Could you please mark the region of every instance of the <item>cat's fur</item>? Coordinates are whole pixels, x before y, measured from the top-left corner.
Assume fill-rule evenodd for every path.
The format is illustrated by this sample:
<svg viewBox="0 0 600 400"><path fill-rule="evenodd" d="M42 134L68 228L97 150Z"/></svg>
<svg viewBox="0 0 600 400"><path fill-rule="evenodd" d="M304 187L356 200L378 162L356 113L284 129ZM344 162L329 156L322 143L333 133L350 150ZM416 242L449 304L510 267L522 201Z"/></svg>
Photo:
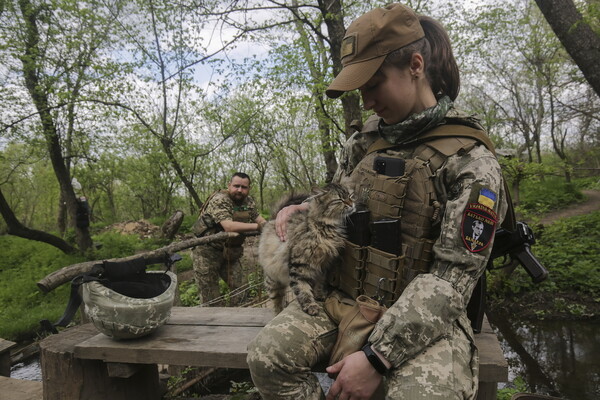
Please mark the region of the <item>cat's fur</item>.
<svg viewBox="0 0 600 400"><path fill-rule="evenodd" d="M287 241L281 242L275 231L275 221L270 221L263 229L260 240L258 258L264 271L265 285L269 296L274 302L274 310L278 313L283 309L287 287L291 287L303 310L310 315L317 315L320 307L315 300L323 300L327 294L327 286L326 277L328 269L339 254L344 245L345 229L345 217L354 210L354 205L347 190L342 185L330 184L322 188L315 189L312 194L308 210L292 214L287 223Z"/></svg>

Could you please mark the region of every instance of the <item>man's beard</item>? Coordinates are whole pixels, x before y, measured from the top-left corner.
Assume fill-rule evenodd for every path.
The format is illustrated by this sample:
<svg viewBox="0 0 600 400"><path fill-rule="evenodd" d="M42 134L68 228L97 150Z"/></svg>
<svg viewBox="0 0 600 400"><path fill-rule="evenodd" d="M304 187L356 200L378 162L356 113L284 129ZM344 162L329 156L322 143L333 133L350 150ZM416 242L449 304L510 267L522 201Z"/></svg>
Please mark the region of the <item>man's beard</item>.
<svg viewBox="0 0 600 400"><path fill-rule="evenodd" d="M234 193L229 197L231 197L233 201L239 204L240 204L244 201L247 196L242 193Z"/></svg>

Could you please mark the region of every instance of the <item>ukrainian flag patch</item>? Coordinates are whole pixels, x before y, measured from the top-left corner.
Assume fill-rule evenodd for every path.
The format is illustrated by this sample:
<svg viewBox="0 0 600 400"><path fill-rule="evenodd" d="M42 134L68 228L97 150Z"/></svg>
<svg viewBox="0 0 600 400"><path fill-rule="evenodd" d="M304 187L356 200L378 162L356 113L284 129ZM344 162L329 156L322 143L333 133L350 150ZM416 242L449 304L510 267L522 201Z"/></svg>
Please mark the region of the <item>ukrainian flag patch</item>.
<svg viewBox="0 0 600 400"><path fill-rule="evenodd" d="M491 209L493 209L497 199L497 196L495 192L489 189L484 187L479 190L479 193L477 201L478 203L483 205Z"/></svg>

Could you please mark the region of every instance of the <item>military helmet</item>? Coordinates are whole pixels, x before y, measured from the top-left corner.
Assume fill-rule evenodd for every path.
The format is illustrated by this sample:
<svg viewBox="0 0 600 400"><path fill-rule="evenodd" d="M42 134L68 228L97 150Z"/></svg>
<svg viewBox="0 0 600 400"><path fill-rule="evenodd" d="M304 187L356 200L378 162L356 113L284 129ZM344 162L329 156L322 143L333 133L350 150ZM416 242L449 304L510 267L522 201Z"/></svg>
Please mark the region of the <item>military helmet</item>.
<svg viewBox="0 0 600 400"><path fill-rule="evenodd" d="M168 321L173 303L177 284L177 278L175 274L169 271L148 271L139 279L135 281L107 282L93 281L83 284L83 297L85 313L99 331L114 339L128 339L141 337L150 334Z"/></svg>

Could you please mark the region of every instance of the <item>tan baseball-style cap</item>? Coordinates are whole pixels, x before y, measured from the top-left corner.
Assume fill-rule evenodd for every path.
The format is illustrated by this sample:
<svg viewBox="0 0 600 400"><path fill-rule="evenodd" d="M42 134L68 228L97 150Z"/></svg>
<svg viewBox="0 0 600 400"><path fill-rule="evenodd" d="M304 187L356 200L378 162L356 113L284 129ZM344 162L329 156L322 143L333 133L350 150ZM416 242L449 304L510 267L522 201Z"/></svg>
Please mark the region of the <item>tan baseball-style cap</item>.
<svg viewBox="0 0 600 400"><path fill-rule="evenodd" d="M411 9L399 3L395 3L382 8L373 9L353 21L348 28L341 47L341 55L343 68L331 83L326 91L327 96L334 98L341 96L346 91L357 89L366 83L380 67L388 54L413 42L425 36L416 13Z"/></svg>

